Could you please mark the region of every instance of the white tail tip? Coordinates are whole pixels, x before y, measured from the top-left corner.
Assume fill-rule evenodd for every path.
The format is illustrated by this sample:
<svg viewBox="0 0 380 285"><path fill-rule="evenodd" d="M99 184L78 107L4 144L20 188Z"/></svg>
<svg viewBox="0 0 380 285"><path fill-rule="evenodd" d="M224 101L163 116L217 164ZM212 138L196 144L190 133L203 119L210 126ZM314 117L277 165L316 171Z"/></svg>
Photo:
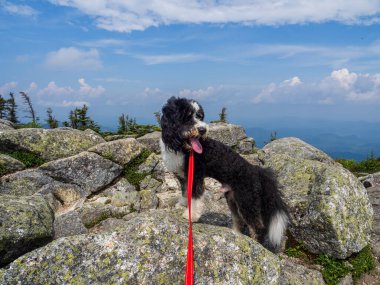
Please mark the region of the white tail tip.
<svg viewBox="0 0 380 285"><path fill-rule="evenodd" d="M285 212L281 211L279 211L274 215L272 216L269 228L268 236L270 244L275 248L279 247L281 243L282 237L286 228L288 222L288 218Z"/></svg>

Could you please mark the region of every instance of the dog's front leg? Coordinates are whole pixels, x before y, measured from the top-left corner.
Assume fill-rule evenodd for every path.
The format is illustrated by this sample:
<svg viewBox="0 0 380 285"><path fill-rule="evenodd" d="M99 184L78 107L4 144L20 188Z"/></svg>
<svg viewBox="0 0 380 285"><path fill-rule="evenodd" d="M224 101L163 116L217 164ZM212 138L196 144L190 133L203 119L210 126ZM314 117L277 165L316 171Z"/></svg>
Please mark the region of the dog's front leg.
<svg viewBox="0 0 380 285"><path fill-rule="evenodd" d="M205 189L204 184L204 176L198 173L194 173L193 188L192 192L191 209L191 217L193 222L197 222L200 218L202 214L203 210L203 201L202 197ZM183 212L183 217L188 220L188 208ZM183 197L181 197L187 199L187 191L185 187L185 191L182 191Z"/></svg>

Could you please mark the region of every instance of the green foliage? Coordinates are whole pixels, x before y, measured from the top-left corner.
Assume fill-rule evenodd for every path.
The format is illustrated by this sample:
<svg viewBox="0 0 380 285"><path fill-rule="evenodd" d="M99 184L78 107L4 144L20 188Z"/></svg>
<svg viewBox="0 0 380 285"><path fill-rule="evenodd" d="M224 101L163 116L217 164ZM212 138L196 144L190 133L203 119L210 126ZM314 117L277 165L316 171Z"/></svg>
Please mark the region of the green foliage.
<svg viewBox="0 0 380 285"><path fill-rule="evenodd" d="M20 92L21 97L24 99L24 104L26 105L26 109L25 110L29 115L25 116L27 117L31 119L32 119L32 123L37 124L38 119L36 116L35 110L34 109L30 98L27 93L23 92Z"/></svg>
<svg viewBox="0 0 380 285"><path fill-rule="evenodd" d="M370 246L366 246L363 250L354 256L350 257L349 259L349 263L353 266L352 273L354 281L360 278L360 276L369 271L375 268L376 262L371 250Z"/></svg>
<svg viewBox="0 0 380 285"><path fill-rule="evenodd" d="M47 109L47 113L48 117L46 121L48 123L49 127L53 129L53 128L57 128L59 125L58 121L55 118L52 114L52 112L53 112L51 108L50 107Z"/></svg>
<svg viewBox="0 0 380 285"><path fill-rule="evenodd" d="M18 151L2 152L2 153L6 154L22 162L27 167L34 167L39 166L46 162L45 160L38 155L34 153L28 151L22 150L16 150Z"/></svg>
<svg viewBox="0 0 380 285"><path fill-rule="evenodd" d="M74 108L76 109L70 111L69 117L69 121L62 122L65 127L69 127L80 130L91 129L99 133L100 131L100 126L96 123L88 116L87 115L88 110L88 106L84 104L82 108Z"/></svg>
<svg viewBox="0 0 380 285"><path fill-rule="evenodd" d="M359 172L372 173L379 172L380 170L380 157L376 158L375 157L373 152L371 152L367 158L368 159L358 162L354 161L356 160L348 159L336 159L336 161L340 163L345 168L356 174L361 173Z"/></svg>
<svg viewBox="0 0 380 285"><path fill-rule="evenodd" d="M28 122L30 123L20 124L15 127L17 128L15 129L30 128L41 128L41 126L36 122Z"/></svg>
<svg viewBox="0 0 380 285"><path fill-rule="evenodd" d="M219 113L219 121L225 123L227 122L227 118L226 107L223 107L221 111L221 113Z"/></svg>
<svg viewBox="0 0 380 285"><path fill-rule="evenodd" d="M11 98L7 99L3 98L0 94L0 119L6 119L14 123L18 123L18 119L16 113L17 106L15 102L14 94L11 92L10 91L9 96Z"/></svg>
<svg viewBox="0 0 380 285"><path fill-rule="evenodd" d="M156 121L159 127L161 124L161 112L154 112L154 114Z"/></svg>
<svg viewBox="0 0 380 285"><path fill-rule="evenodd" d="M124 173L125 178L133 185L135 186L138 191L140 182L150 173L138 173L138 168L149 156L152 152L148 150L144 150L142 153L128 163L125 168Z"/></svg>
<svg viewBox="0 0 380 285"><path fill-rule="evenodd" d="M302 243L298 243L292 236L288 234L287 244L284 253L288 256L298 258L307 263L308 264L318 264L324 266L321 272L327 285L332 285L339 284L339 280L350 273L352 274L354 281L360 278L365 273L371 270L375 267L375 259L369 246L365 247L362 251L345 260L331 258L324 254L317 255L310 253Z"/></svg>
<svg viewBox="0 0 380 285"><path fill-rule="evenodd" d="M277 134L277 132L275 131L273 132L271 132L270 135L269 140L264 142L265 145L273 141L278 139Z"/></svg>
<svg viewBox="0 0 380 285"><path fill-rule="evenodd" d="M307 254L304 252L306 251L303 245L300 244L294 247L290 247L286 249L284 253L288 256L290 257L294 257L302 259L307 259Z"/></svg>
<svg viewBox="0 0 380 285"><path fill-rule="evenodd" d="M344 260L341 260L333 259L324 254L322 254L317 257L315 261L319 264L323 266L322 273L324 279L328 285L332 285L339 284L339 280L345 276L349 273L350 273L350 267L346 264Z"/></svg>
<svg viewBox="0 0 380 285"><path fill-rule="evenodd" d="M6 167L1 164L0 165L0 177L7 173L7 169L5 168Z"/></svg>

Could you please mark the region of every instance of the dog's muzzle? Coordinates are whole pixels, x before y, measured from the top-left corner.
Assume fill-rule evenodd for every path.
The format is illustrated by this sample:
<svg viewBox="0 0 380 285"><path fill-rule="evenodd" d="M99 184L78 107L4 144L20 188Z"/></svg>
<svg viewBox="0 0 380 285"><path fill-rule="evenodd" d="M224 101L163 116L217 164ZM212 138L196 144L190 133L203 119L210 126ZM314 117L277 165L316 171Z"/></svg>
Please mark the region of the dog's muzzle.
<svg viewBox="0 0 380 285"><path fill-rule="evenodd" d="M198 127L198 132L200 136L202 136L206 134L207 130L207 128L203 127Z"/></svg>

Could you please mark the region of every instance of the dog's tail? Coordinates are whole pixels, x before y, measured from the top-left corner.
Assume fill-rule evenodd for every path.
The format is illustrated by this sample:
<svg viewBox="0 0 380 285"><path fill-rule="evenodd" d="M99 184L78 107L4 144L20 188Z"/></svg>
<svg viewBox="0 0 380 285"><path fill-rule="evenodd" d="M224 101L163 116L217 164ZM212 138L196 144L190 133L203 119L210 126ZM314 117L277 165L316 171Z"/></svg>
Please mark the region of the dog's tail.
<svg viewBox="0 0 380 285"><path fill-rule="evenodd" d="M288 215L287 207L283 200L278 188L274 173L269 169L263 168L261 171L261 180L263 192L264 199L262 208L264 221L267 231L266 241L269 249L275 252L280 248L281 242L287 226L289 220Z"/></svg>

